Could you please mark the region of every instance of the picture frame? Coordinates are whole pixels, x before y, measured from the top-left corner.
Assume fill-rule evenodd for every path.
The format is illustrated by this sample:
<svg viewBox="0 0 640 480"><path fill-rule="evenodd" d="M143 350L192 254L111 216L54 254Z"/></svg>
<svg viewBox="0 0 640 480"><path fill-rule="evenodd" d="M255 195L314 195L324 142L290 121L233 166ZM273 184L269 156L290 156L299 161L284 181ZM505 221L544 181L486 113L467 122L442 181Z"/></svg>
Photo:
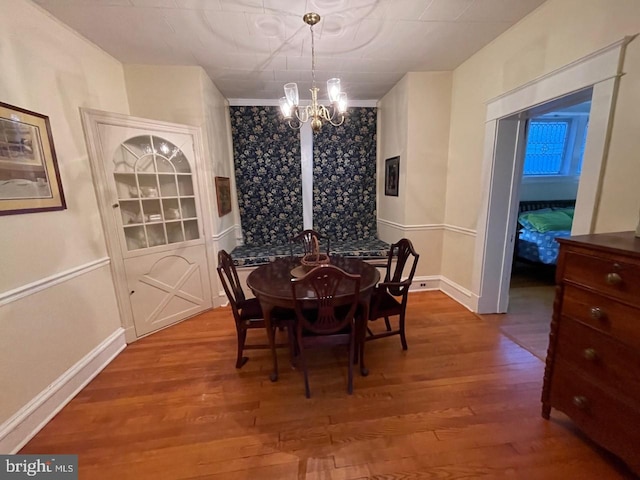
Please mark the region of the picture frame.
<svg viewBox="0 0 640 480"><path fill-rule="evenodd" d="M385 160L385 196L399 196L399 165L400 157L396 156Z"/></svg>
<svg viewBox="0 0 640 480"><path fill-rule="evenodd" d="M34 112L15 106L0 102L0 215L7 215L62 210L67 209L66 205L53 141L53 137L48 116Z"/></svg>
<svg viewBox="0 0 640 480"><path fill-rule="evenodd" d="M221 177L215 176L216 197L217 201L218 213L219 217L222 217L227 214L231 212L232 207L231 202L230 178L226 177Z"/></svg>

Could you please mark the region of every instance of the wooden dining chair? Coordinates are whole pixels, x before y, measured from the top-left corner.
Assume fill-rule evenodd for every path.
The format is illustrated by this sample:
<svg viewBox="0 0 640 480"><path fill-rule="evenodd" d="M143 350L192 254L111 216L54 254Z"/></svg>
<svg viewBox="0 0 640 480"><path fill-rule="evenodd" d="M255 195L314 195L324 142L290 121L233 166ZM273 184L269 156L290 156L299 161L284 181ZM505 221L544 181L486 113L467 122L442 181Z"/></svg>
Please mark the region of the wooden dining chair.
<svg viewBox="0 0 640 480"><path fill-rule="evenodd" d="M413 280L419 257L409 239L405 238L390 246L386 267L384 281L379 283L375 288L371 298L369 321L373 321L384 317L386 330L376 334L368 327L366 341L383 338L394 335L400 335L403 350L408 350L405 332L405 319L409 288ZM393 330L389 319L394 316L398 316L398 328ZM406 268L410 269L407 274Z"/></svg>
<svg viewBox="0 0 640 480"><path fill-rule="evenodd" d="M297 317L296 328L296 336L299 359L304 375L306 397L310 398L310 391L305 353L306 348L320 345L345 344L349 345L348 380L348 394L353 393L353 367L358 329L356 322L361 276L352 275L334 266L328 265L314 268L302 278L292 280L291 284ZM308 294L313 292L313 298Z"/></svg>
<svg viewBox="0 0 640 480"><path fill-rule="evenodd" d="M291 256L297 255L304 255L313 253L314 243L314 237L320 246L320 244L326 245L326 254L329 255L330 251L330 238L322 235L318 232L311 229L307 229L291 238L289 239L290 252Z"/></svg>
<svg viewBox="0 0 640 480"><path fill-rule="evenodd" d="M223 287L230 304L234 317L237 335L237 353L236 368L240 368L248 361L248 357L243 356L243 350L248 349L263 349L270 348L268 343L253 343L245 345L248 329L262 328L266 332L266 326L259 300L255 298L246 298L231 255L224 250L220 250L218 254L218 262L217 271ZM287 328L288 344L277 344L276 347L289 346L293 361L295 311L277 308L272 311L271 320L271 328Z"/></svg>

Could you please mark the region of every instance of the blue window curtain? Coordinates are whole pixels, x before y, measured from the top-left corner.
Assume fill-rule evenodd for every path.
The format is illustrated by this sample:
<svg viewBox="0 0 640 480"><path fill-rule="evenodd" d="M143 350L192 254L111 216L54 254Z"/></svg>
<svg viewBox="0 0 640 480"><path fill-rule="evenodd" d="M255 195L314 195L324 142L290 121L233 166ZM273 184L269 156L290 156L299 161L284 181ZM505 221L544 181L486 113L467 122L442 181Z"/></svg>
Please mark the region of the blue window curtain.
<svg viewBox="0 0 640 480"><path fill-rule="evenodd" d="M254 246L285 245L291 236L303 229L300 141L299 133L290 129L286 122L282 121L278 107L261 106L257 107L236 106L230 108L230 113L234 156L236 188L245 244Z"/></svg>
<svg viewBox="0 0 640 480"><path fill-rule="evenodd" d="M377 237L376 208L376 108L354 107L348 109L343 125L336 127L325 124L320 132L313 136L313 217L314 229L334 240L363 240Z"/></svg>
<svg viewBox="0 0 640 480"><path fill-rule="evenodd" d="M566 152L569 125L569 121L530 121L525 154L524 169L524 175L558 175L562 173L563 163Z"/></svg>

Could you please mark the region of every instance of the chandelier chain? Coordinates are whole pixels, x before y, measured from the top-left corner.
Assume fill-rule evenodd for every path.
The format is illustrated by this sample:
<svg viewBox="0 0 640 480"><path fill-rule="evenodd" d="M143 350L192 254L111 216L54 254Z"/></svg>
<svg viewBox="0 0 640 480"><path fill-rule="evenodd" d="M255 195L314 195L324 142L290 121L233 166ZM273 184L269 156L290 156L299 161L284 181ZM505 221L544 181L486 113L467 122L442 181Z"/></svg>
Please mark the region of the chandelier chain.
<svg viewBox="0 0 640 480"><path fill-rule="evenodd" d="M312 85L315 87L316 80L315 75L315 47L314 36L313 25L311 25L310 28L311 32L311 36L312 42L311 41L312 59Z"/></svg>

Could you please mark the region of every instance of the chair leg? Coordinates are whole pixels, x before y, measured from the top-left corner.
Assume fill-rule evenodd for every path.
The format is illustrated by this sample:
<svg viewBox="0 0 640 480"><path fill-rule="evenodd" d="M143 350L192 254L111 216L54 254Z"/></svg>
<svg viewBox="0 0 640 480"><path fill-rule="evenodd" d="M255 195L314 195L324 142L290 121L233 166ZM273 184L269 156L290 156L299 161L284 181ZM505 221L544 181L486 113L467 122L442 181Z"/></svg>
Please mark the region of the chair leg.
<svg viewBox="0 0 640 480"><path fill-rule="evenodd" d="M304 377L305 389L305 394L306 398L310 398L310 390L308 378L308 374L305 356L304 353L304 347L301 333L297 332L296 336L298 345L299 353L299 362L302 367Z"/></svg>
<svg viewBox="0 0 640 480"><path fill-rule="evenodd" d="M303 348L301 348L300 357L302 365L304 377L305 389L305 394L306 398L310 398L310 389L308 376L308 372L305 359L304 357Z"/></svg>
<svg viewBox="0 0 640 480"><path fill-rule="evenodd" d="M404 312L400 314L399 323L399 327L402 346L402 349L406 351L408 348L405 333L405 316Z"/></svg>
<svg viewBox="0 0 640 480"><path fill-rule="evenodd" d="M384 318L387 331L391 331L391 326L390 321L388 316L385 316Z"/></svg>
<svg viewBox="0 0 640 480"><path fill-rule="evenodd" d="M366 340L366 330L371 331L363 326L360 332L357 340L359 345L358 346L358 354L359 358L360 372L362 376L367 376L369 373L368 369L365 366L364 356L364 352Z"/></svg>
<svg viewBox="0 0 640 480"><path fill-rule="evenodd" d="M287 327L287 334L289 343L290 359L290 363L292 367L295 367L296 345L294 325L294 322L288 322Z"/></svg>
<svg viewBox="0 0 640 480"><path fill-rule="evenodd" d="M248 357L244 357L242 356L247 334L246 330L242 329L237 330L237 355L236 368L239 369L248 361Z"/></svg>
<svg viewBox="0 0 640 480"><path fill-rule="evenodd" d="M355 336L359 337L359 331L354 329L351 333L350 338L349 352L348 375L348 389L347 387L348 394L353 394L353 365L355 362Z"/></svg>

